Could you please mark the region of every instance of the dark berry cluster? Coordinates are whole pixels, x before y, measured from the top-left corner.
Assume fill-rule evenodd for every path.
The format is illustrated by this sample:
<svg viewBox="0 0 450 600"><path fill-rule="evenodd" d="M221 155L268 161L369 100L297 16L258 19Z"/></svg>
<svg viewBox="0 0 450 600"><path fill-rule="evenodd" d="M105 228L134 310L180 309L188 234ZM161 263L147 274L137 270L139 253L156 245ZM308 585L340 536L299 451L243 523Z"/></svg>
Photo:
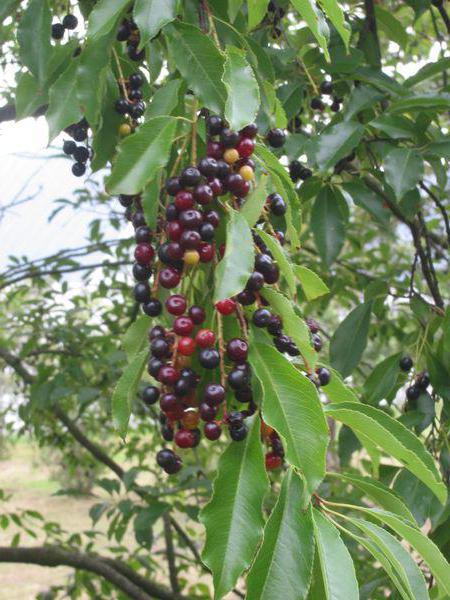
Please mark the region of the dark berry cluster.
<svg viewBox="0 0 450 600"><path fill-rule="evenodd" d="M333 99L329 109L333 112L339 112L341 106L342 100L338 97L333 95L333 84L330 80L325 80L320 84L320 88L319 88L321 96L332 96ZM311 109L318 111L323 112L327 106L321 97L316 96L311 99L310 104Z"/></svg>
<svg viewBox="0 0 450 600"><path fill-rule="evenodd" d="M127 54L130 59L137 62L142 61L145 56L145 50L143 49L139 50L140 38L140 34L137 25L132 21L128 19L124 19L120 26L116 37L118 41L127 43Z"/></svg>
<svg viewBox="0 0 450 600"><path fill-rule="evenodd" d="M417 407L417 400L422 393L426 392L430 384L430 379L428 371L423 371L416 374L406 390L406 397L407 401L406 408L408 410L415 410ZM406 373L410 372L413 367L413 359L409 356L403 356L399 362L399 366L402 371Z"/></svg>
<svg viewBox="0 0 450 600"><path fill-rule="evenodd" d="M65 133L69 135L72 139L70 140L65 140L63 144L63 152L67 155L72 156L75 161L72 167L72 172L75 176L79 177L84 175L86 171L86 164L91 157L91 153L88 144L88 135L89 125L86 119L84 118L76 124L71 125L65 129ZM85 142L87 145L77 145L77 142Z"/></svg>
<svg viewBox="0 0 450 600"><path fill-rule="evenodd" d="M117 113L124 116L129 115L132 120L136 121L144 115L145 105L141 88L145 81L143 76L140 72L136 72L131 75L118 86L122 95L115 103L115 109Z"/></svg>
<svg viewBox="0 0 450 600"><path fill-rule="evenodd" d="M274 430L262 421L261 424L261 432L262 438L267 447L265 458L266 469L269 471L277 469L282 466L284 457L284 449L280 438L276 431Z"/></svg>
<svg viewBox="0 0 450 600"><path fill-rule="evenodd" d="M76 16L72 14L66 14L63 19L62 23L56 23L52 24L51 33L52 38L56 40L61 40L64 36L66 30L75 30L78 24L78 20Z"/></svg>

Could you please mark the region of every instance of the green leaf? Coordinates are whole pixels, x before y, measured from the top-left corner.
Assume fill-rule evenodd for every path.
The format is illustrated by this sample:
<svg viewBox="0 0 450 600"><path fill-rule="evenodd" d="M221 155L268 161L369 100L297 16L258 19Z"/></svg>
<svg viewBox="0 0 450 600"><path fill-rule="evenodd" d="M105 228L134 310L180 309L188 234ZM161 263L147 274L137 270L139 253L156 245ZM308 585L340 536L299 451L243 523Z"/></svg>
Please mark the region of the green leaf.
<svg viewBox="0 0 450 600"><path fill-rule="evenodd" d="M108 192L113 195L120 194L135 194L140 193L146 184L152 180L158 170L166 164L171 150L177 125L177 118L169 116L161 116L151 119L139 127L137 131L123 140L118 149L117 157L114 162L111 174L107 181Z"/></svg>
<svg viewBox="0 0 450 600"><path fill-rule="evenodd" d="M49 9L48 0L31 0L20 20L17 31L17 37L19 45L19 53L22 64L25 65L36 78L39 84L43 85L47 77L52 50L51 41L51 23L52 17Z"/></svg>
<svg viewBox="0 0 450 600"><path fill-rule="evenodd" d="M317 554L319 559L324 585L325 596L324 600L359 600L359 594L353 561L335 526L317 509L313 509L313 519L314 531L317 547Z"/></svg>
<svg viewBox="0 0 450 600"><path fill-rule="evenodd" d="M257 0L247 0L248 22L248 29L250 30L255 28L261 22L265 15L267 11L267 5L265 1Z"/></svg>
<svg viewBox="0 0 450 600"><path fill-rule="evenodd" d="M152 320L151 318L146 315L139 315L137 319L129 326L122 338L122 346L127 356L128 362L130 362L138 353L142 351L147 342L147 336Z"/></svg>
<svg viewBox="0 0 450 600"><path fill-rule="evenodd" d="M327 476L337 479L341 482L348 483L361 490L368 497L378 504L382 508L394 513L416 525L414 517L409 509L403 501L397 492L388 488L381 482L371 478L341 473L328 473Z"/></svg>
<svg viewBox="0 0 450 600"><path fill-rule="evenodd" d="M313 372L317 359L317 354L312 345L310 333L306 323L295 312L291 301L286 298L283 294L269 287L265 287L263 291L263 295L270 304L274 311L282 318L284 331L288 335L293 339L299 349L306 366Z"/></svg>
<svg viewBox="0 0 450 600"><path fill-rule="evenodd" d="M240 10L243 3L243 0L229 0L228 5L228 11L229 21L234 22Z"/></svg>
<svg viewBox="0 0 450 600"><path fill-rule="evenodd" d="M157 35L162 28L176 18L177 0L136 0L133 9L134 20L139 28L140 36L140 48L144 47L151 39Z"/></svg>
<svg viewBox="0 0 450 600"><path fill-rule="evenodd" d="M25 118L34 114L37 109L47 103L48 99L46 91L42 89L37 80L31 73L26 72L21 74L17 85L15 96L16 118L18 120Z"/></svg>
<svg viewBox="0 0 450 600"><path fill-rule="evenodd" d="M259 218L266 201L267 195L266 185L267 183L267 174L262 172L255 187L247 197L243 205L240 210L240 214L245 218L250 228L253 227Z"/></svg>
<svg viewBox="0 0 450 600"><path fill-rule="evenodd" d="M94 154L91 164L92 171L96 171L104 167L112 158L115 152L119 137L118 129L123 119L115 110L114 106L115 100L119 98L120 96L116 80L111 68L109 68L106 75L106 92L103 96L101 112L101 123L95 133L92 145Z"/></svg>
<svg viewBox="0 0 450 600"><path fill-rule="evenodd" d="M366 347L372 306L372 302L366 302L359 305L346 316L337 329L330 340L330 361L333 367L339 371L343 377L349 376L358 364Z"/></svg>
<svg viewBox="0 0 450 600"><path fill-rule="evenodd" d="M221 598L233 588L239 576L250 564L262 535L264 523L262 512L262 502L268 487L268 479L265 471L263 451L260 439L260 422L257 414L253 419L246 440L241 442L231 442L219 460L217 475L213 485L213 494L211 500L201 511L200 518L206 529L206 540L201 560L212 570L216 599Z"/></svg>
<svg viewBox="0 0 450 600"><path fill-rule="evenodd" d="M233 211L227 227L225 253L223 258L219 263L215 271L215 283L214 302L232 297L243 290L253 270L254 264L254 249L252 235L246 220L239 212Z"/></svg>
<svg viewBox="0 0 450 600"><path fill-rule="evenodd" d="M351 388L344 383L341 376L338 372L333 369L331 369L332 376L324 391L331 401L336 403L347 402L359 402L360 400Z"/></svg>
<svg viewBox="0 0 450 600"><path fill-rule="evenodd" d="M159 200L160 189L161 181L160 177L155 177L143 191L141 200L144 214L146 218L147 225L152 229L156 229L158 211L160 207Z"/></svg>
<svg viewBox="0 0 450 600"><path fill-rule="evenodd" d="M433 142L426 148L426 152L435 156L440 157L446 158L448 161L450 158L450 137L444 137L446 138L439 139Z"/></svg>
<svg viewBox="0 0 450 600"><path fill-rule="evenodd" d="M396 148L387 154L384 160L384 171L386 180L393 190L398 201L402 199L406 192L414 188L423 176L424 167L422 158L418 152L414 149L406 148Z"/></svg>
<svg viewBox="0 0 450 600"><path fill-rule="evenodd" d="M443 504L447 495L445 486L442 481L434 460L417 437L402 424L382 411L373 407L359 403L343 403L336 405L332 404L325 407L325 412L330 416L349 426L357 434L361 433L370 439L392 457L398 460L430 489Z"/></svg>
<svg viewBox="0 0 450 600"><path fill-rule="evenodd" d="M210 37L206 36L199 28L186 23L179 22L168 25L164 30L171 54L176 64L176 67L188 85L198 97L202 105L220 114L224 112L225 101L227 96L225 87L221 79L224 68L224 58Z"/></svg>
<svg viewBox="0 0 450 600"><path fill-rule="evenodd" d="M172 79L174 80L167 81L153 94L151 101L145 113L145 119L146 121L156 116L171 115L179 104L180 98L180 93L182 86L182 81L179 79Z"/></svg>
<svg viewBox="0 0 450 600"><path fill-rule="evenodd" d="M450 68L450 57L446 57L440 59L435 62L428 63L418 70L416 74L410 77L404 81L403 85L408 88L414 87L414 86L423 81L434 77L437 75L441 75Z"/></svg>
<svg viewBox="0 0 450 600"><path fill-rule="evenodd" d="M329 62L330 58L327 45L329 36L329 30L323 15L313 0L292 0L292 4L299 13L302 18L307 24L312 33L323 50L326 58Z"/></svg>
<svg viewBox="0 0 450 600"><path fill-rule="evenodd" d="M322 259L327 266L331 265L340 253L345 240L345 236L348 219L348 207L342 195L338 189L327 186L321 188L312 209L310 225L313 233L316 246Z"/></svg>
<svg viewBox="0 0 450 600"><path fill-rule="evenodd" d="M285 443L286 460L293 466L301 471L305 479L306 491L308 496L316 490L325 475L325 459L328 440L328 429L316 388L312 382L295 368L275 347L254 341L250 345L250 361L256 376L261 384L263 396L262 410L265 422L281 435Z"/></svg>
<svg viewBox="0 0 450 600"><path fill-rule="evenodd" d="M429 518L433 531L440 517L446 509L440 503L434 495L420 480L407 470L402 470L395 479L393 483L393 490L402 497L414 516L415 520L421 528ZM383 508L392 512L396 512L384 505Z"/></svg>
<svg viewBox="0 0 450 600"><path fill-rule="evenodd" d="M450 94L419 94L408 97L392 102L389 108L390 114L409 112L420 112L428 110L433 111L444 111L450 109Z"/></svg>
<svg viewBox="0 0 450 600"><path fill-rule="evenodd" d="M312 575L314 552L313 528L310 509L299 512L299 508L303 503L303 482L291 468L284 476L279 497L264 530L264 538L247 578L247 596L253 600L273 600L278 597L287 600L297 600L306 598Z"/></svg>
<svg viewBox="0 0 450 600"><path fill-rule="evenodd" d="M369 124L369 125L381 131L394 139L411 138L415 136L415 124L410 120L408 118L396 115L391 115L385 114L373 120Z"/></svg>
<svg viewBox="0 0 450 600"><path fill-rule="evenodd" d="M361 181L356 181L343 184L342 191L350 195L353 202L371 215L384 227L389 226L390 214L389 209L384 207L382 202L378 195L368 188Z"/></svg>
<svg viewBox="0 0 450 600"><path fill-rule="evenodd" d="M130 4L130 0L100 0L95 5L90 14L89 19L87 37L92 40L96 39L108 34L117 27L119 21L126 8Z"/></svg>
<svg viewBox="0 0 450 600"><path fill-rule="evenodd" d="M336 0L319 0L321 6L329 19L334 26L341 37L347 50L348 50L351 33L351 29L345 18L344 13L339 4Z"/></svg>
<svg viewBox="0 0 450 600"><path fill-rule="evenodd" d="M354 121L346 121L331 126L325 129L312 143L310 153L311 157L322 171L330 169L340 160L349 155L352 151L360 142L364 133L364 126Z"/></svg>
<svg viewBox="0 0 450 600"><path fill-rule="evenodd" d="M293 265L294 272L301 285L303 291L307 300L310 301L327 294L330 292L329 288L317 274L308 268L300 265Z"/></svg>
<svg viewBox="0 0 450 600"><path fill-rule="evenodd" d="M385 34L388 40L391 40L399 45L403 50L408 45L408 35L404 26L400 21L396 19L392 13L378 5L375 5L375 15L379 27Z"/></svg>
<svg viewBox="0 0 450 600"><path fill-rule="evenodd" d="M295 297L296 291L296 286L294 273L291 264L278 240L268 233L262 230L258 230L258 234L266 245L273 256L273 257L286 281L291 295Z"/></svg>
<svg viewBox="0 0 450 600"><path fill-rule="evenodd" d="M13 12L18 4L20 3L20 0L3 0L1 5L0 8L0 24L9 16L13 14Z"/></svg>
<svg viewBox="0 0 450 600"><path fill-rule="evenodd" d="M225 52L225 57L224 70L222 80L227 91L227 98L225 104L225 117L232 129L239 130L254 121L259 107L260 100L258 84L253 71L250 65L245 58L245 52L233 46L227 46Z"/></svg>
<svg viewBox="0 0 450 600"><path fill-rule="evenodd" d="M72 124L77 122L81 119L82 115L76 94L77 87L76 74L78 66L76 60L72 61L67 69L63 72L50 89L49 94L49 105L46 113L49 129L49 141L52 141L63 129Z"/></svg>
<svg viewBox="0 0 450 600"><path fill-rule="evenodd" d="M346 104L344 115L344 120L349 120L363 110L372 107L377 102L384 98L384 95L372 87L359 85L360 86L353 89Z"/></svg>
<svg viewBox="0 0 450 600"><path fill-rule="evenodd" d="M401 354L400 352L385 359L379 363L377 365L366 380L364 386L365 396L366 402L373 405L386 398L394 387L400 374L399 361Z"/></svg>
<svg viewBox="0 0 450 600"><path fill-rule="evenodd" d="M141 545L148 548L150 547L153 539L152 532L152 528L156 521L160 518L170 509L170 505L166 503L157 501L152 501L151 505L147 507L139 508L133 523L135 537L137 542Z"/></svg>
<svg viewBox="0 0 450 600"><path fill-rule="evenodd" d="M148 357L148 350L146 349L137 353L131 361L125 367L121 376L118 381L113 393L111 401L114 423L122 437L126 436L129 418L131 413L132 403Z"/></svg>

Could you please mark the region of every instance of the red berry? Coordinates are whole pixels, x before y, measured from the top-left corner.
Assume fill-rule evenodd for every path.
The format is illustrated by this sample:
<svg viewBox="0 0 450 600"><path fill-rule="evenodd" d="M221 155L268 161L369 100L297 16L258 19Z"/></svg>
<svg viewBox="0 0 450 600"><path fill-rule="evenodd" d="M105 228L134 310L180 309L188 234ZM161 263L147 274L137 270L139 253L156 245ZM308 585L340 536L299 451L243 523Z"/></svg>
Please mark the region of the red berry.
<svg viewBox="0 0 450 600"><path fill-rule="evenodd" d="M180 239L180 243L183 248L187 250L197 250L200 246L202 242L201 237L198 231L187 230L183 232Z"/></svg>
<svg viewBox="0 0 450 600"><path fill-rule="evenodd" d="M167 298L165 302L165 305L168 312L173 315L178 316L182 315L186 311L187 305L186 298L178 293Z"/></svg>
<svg viewBox="0 0 450 600"><path fill-rule="evenodd" d="M208 184L214 196L219 196L223 194L223 186L221 182L218 178L214 178L209 180L208 179Z"/></svg>
<svg viewBox="0 0 450 600"><path fill-rule="evenodd" d="M195 351L196 347L196 343L195 342L192 338L188 337L181 337L178 342L178 350L180 354L184 356L188 356L192 355Z"/></svg>
<svg viewBox="0 0 450 600"><path fill-rule="evenodd" d="M174 440L175 444L181 448L190 448L194 446L195 442L195 437L194 433L190 430L180 429L175 433Z"/></svg>
<svg viewBox="0 0 450 600"><path fill-rule="evenodd" d="M171 412L176 410L178 406L178 400L176 396L172 393L166 393L161 396L160 401L160 407L162 411L166 413Z"/></svg>
<svg viewBox="0 0 450 600"><path fill-rule="evenodd" d="M167 235L171 241L179 241L182 233L184 229L180 222L177 219L176 221L172 221L168 223L166 227L166 231Z"/></svg>
<svg viewBox="0 0 450 600"><path fill-rule="evenodd" d="M157 380L166 385L174 385L180 377L179 372L175 368L168 365L163 365L160 369L158 373Z"/></svg>
<svg viewBox="0 0 450 600"><path fill-rule="evenodd" d="M267 470L273 470L279 468L282 464L282 458L272 452L268 452L265 456L265 465Z"/></svg>
<svg viewBox="0 0 450 600"><path fill-rule="evenodd" d="M211 224L216 228L217 228L220 222L220 218L218 213L214 210L210 210L204 215L204 219L206 223L207 222Z"/></svg>
<svg viewBox="0 0 450 600"><path fill-rule="evenodd" d="M237 151L239 152L240 157L245 158L249 157L253 152L254 150L254 143L252 139L243 137L245 138L242 138L237 147Z"/></svg>
<svg viewBox="0 0 450 600"><path fill-rule="evenodd" d="M153 259L155 253L153 247L149 244L143 243L139 243L135 249L134 256L137 262L141 264L149 264Z"/></svg>
<svg viewBox="0 0 450 600"><path fill-rule="evenodd" d="M175 261L176 260L180 260L183 258L184 252L183 248L181 247L180 243L176 242L170 242L167 246L167 254L170 259Z"/></svg>
<svg viewBox="0 0 450 600"><path fill-rule="evenodd" d="M209 185L205 184L199 184L194 190L194 197L196 201L200 204L205 205L210 203L214 199L214 194L212 189Z"/></svg>
<svg viewBox="0 0 450 600"><path fill-rule="evenodd" d="M232 314L236 309L236 305L235 301L229 298L217 302L215 305L216 310L222 315L226 316Z"/></svg>
<svg viewBox="0 0 450 600"><path fill-rule="evenodd" d="M204 434L207 439L213 441L217 440L220 436L222 431L220 425L216 422L207 422L204 427Z"/></svg>
<svg viewBox="0 0 450 600"><path fill-rule="evenodd" d="M173 328L174 332L178 335L187 336L193 331L194 327L194 323L191 318L184 316L176 318L173 324Z"/></svg>
<svg viewBox="0 0 450 600"><path fill-rule="evenodd" d="M234 338L228 342L226 349L228 357L235 362L242 362L246 361L248 354L248 345L246 341L242 339L238 338Z"/></svg>
<svg viewBox="0 0 450 600"><path fill-rule="evenodd" d="M214 246L210 244L206 243L204 243L199 247L200 260L202 263L206 263L211 261L214 257Z"/></svg>
<svg viewBox="0 0 450 600"><path fill-rule="evenodd" d="M192 320L195 325L199 325L205 321L206 315L204 309L198 306L192 306L189 310L188 312L189 316Z"/></svg>
<svg viewBox="0 0 450 600"><path fill-rule="evenodd" d="M190 191L182 190L176 194L174 203L177 209L181 211L191 209L194 205L194 200L193 195Z"/></svg>
<svg viewBox="0 0 450 600"><path fill-rule="evenodd" d="M197 345L201 348L205 348L209 347L214 346L216 342L216 338L214 332L208 329L200 329L197 333L195 339Z"/></svg>
<svg viewBox="0 0 450 600"><path fill-rule="evenodd" d="M218 405L211 405L205 402L204 402L200 404L199 409L200 416L203 421L208 422L214 420L216 416L219 409Z"/></svg>
<svg viewBox="0 0 450 600"><path fill-rule="evenodd" d="M180 420L183 416L184 412L184 408L182 404L180 403L176 405L176 407L171 411L165 411L165 413L169 421L176 421Z"/></svg>
<svg viewBox="0 0 450 600"><path fill-rule="evenodd" d="M159 274L159 282L162 287L169 289L176 287L179 283L181 278L181 274L175 269L171 267L168 267L161 270Z"/></svg>
<svg viewBox="0 0 450 600"><path fill-rule="evenodd" d="M207 146L207 155L217 160L222 158L224 148L217 142L212 141L208 141Z"/></svg>

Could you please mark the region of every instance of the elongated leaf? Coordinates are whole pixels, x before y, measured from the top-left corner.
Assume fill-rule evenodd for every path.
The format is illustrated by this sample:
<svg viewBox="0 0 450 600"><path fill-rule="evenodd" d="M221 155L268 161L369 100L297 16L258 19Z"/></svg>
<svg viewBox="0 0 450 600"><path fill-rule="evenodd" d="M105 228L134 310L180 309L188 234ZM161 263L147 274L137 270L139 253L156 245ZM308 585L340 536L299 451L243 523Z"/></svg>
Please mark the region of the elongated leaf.
<svg viewBox="0 0 450 600"><path fill-rule="evenodd" d="M250 30L256 27L261 22L267 11L267 6L265 1L257 0L247 0L248 12L248 29Z"/></svg>
<svg viewBox="0 0 450 600"><path fill-rule="evenodd" d="M17 84L15 101L16 111L16 119L18 120L33 115L36 110L41 106L45 105L48 99L47 92L42 90L36 78L30 73L26 72L21 74Z"/></svg>
<svg viewBox="0 0 450 600"><path fill-rule="evenodd" d="M139 28L140 36L140 46L144 47L152 38L156 36L163 27L175 19L177 6L177 0L136 0L133 9L134 20Z"/></svg>
<svg viewBox="0 0 450 600"><path fill-rule="evenodd" d="M376 404L381 400L386 398L394 387L397 381L400 372L399 365L399 361L401 354L397 353L380 362L375 368L366 380L364 386L366 401L370 404Z"/></svg>
<svg viewBox="0 0 450 600"><path fill-rule="evenodd" d="M114 109L115 100L120 96L116 80L111 68L108 68L106 76L106 92L103 96L103 100L101 110L101 123L94 135L93 146L94 155L91 164L92 171L96 171L104 167L112 158L116 149L119 137L118 129L123 119Z"/></svg>
<svg viewBox="0 0 450 600"><path fill-rule="evenodd" d="M153 95L150 103L145 113L145 119L148 120L154 117L164 115L171 115L179 103L180 94L182 86L182 81L179 79L175 79L168 81L157 90Z"/></svg>
<svg viewBox="0 0 450 600"><path fill-rule="evenodd" d="M4 19L8 16L12 15L17 5L19 5L20 1L21 0L3 0L3 1L0 7L0 25Z"/></svg>
<svg viewBox="0 0 450 600"><path fill-rule="evenodd" d="M331 369L332 376L324 391L331 401L335 403L348 402L358 402L360 401L358 397L352 389L344 383L340 374L335 370Z"/></svg>
<svg viewBox="0 0 450 600"><path fill-rule="evenodd" d="M202 558L213 574L215 598L221 598L232 589L241 573L250 564L262 535L264 522L262 511L262 502L268 487L268 480L265 470L263 453L260 437L260 424L257 415L253 420L246 440L241 442L231 442L219 460L217 476L214 482L212 499L201 511L200 518L206 529L206 541Z"/></svg>
<svg viewBox="0 0 450 600"><path fill-rule="evenodd" d="M227 91L227 97L225 105L225 116L227 120L232 128L238 130L253 122L256 116L260 104L259 88L252 68L245 58L245 52L233 46L227 46L225 53L225 57L224 70L222 79Z"/></svg>
<svg viewBox="0 0 450 600"><path fill-rule="evenodd" d="M261 385L263 393L263 409L264 420L280 434L285 442L286 458L289 463L302 471L306 484L306 493L309 495L317 488L324 476L325 470L325 458L328 439L328 429L316 388L308 378L303 375L282 355L274 347L261 343L251 343L250 363Z"/></svg>
<svg viewBox="0 0 450 600"><path fill-rule="evenodd" d="M348 217L348 209L345 201L341 193L336 189L329 186L324 186L319 193L315 201L311 214L311 228L313 233L316 246L322 259L327 266L331 265L337 257L341 250L345 240L345 234Z"/></svg>
<svg viewBox="0 0 450 600"><path fill-rule="evenodd" d="M250 229L244 217L238 212L233 212L227 226L226 247L224 257L219 263L215 272L215 291L214 302L231 297L243 290L253 270L254 264L254 252L253 241Z"/></svg>
<svg viewBox="0 0 450 600"><path fill-rule="evenodd" d="M317 354L312 346L309 329L306 324L294 311L291 301L287 299L284 295L270 288L264 288L263 295L269 302L274 311L282 318L284 331L293 339L299 349L306 366L313 371L317 360Z"/></svg>
<svg viewBox="0 0 450 600"><path fill-rule="evenodd" d="M136 354L143 350L143 348L147 341L147 336L149 328L152 322L152 319L146 315L140 315L128 328L122 338L122 346L126 353L129 362L133 359Z"/></svg>
<svg viewBox="0 0 450 600"><path fill-rule="evenodd" d="M436 111L441 111L450 109L450 94L416 94L416 95L401 99L394 102L390 105L389 110L391 114L407 112L421 112L425 110Z"/></svg>
<svg viewBox="0 0 450 600"><path fill-rule="evenodd" d="M394 490L390 489L380 482L372 478L340 473L329 473L328 476L338 479L343 482L347 482L359 489L366 495L374 501L381 507L400 516L415 525L415 520L409 509L398 494Z"/></svg>
<svg viewBox="0 0 450 600"><path fill-rule="evenodd" d="M135 396L138 385L148 357L148 350L146 349L137 353L131 361L125 368L121 376L118 381L113 393L111 402L112 406L112 413L115 425L123 438L126 434L132 406L132 401Z"/></svg>
<svg viewBox="0 0 450 600"><path fill-rule="evenodd" d="M47 78L49 67L52 49L50 41L51 37L51 14L49 9L48 0L31 0L27 8L21 17L17 32L20 56L23 65L27 66L30 71L36 78L39 84L43 84Z"/></svg>
<svg viewBox="0 0 450 600"><path fill-rule="evenodd" d="M339 4L336 0L320 0L320 4L331 22L334 26L341 37L348 51L351 32L351 28L346 21L344 14Z"/></svg>
<svg viewBox="0 0 450 600"><path fill-rule="evenodd" d="M329 36L329 30L325 20L321 12L318 8L314 0L292 0L292 4L296 9L307 24L309 28L323 50L326 58L329 62L330 58L327 45Z"/></svg>
<svg viewBox="0 0 450 600"><path fill-rule="evenodd" d="M273 256L278 266L288 285L289 291L293 297L296 293L296 286L294 273L291 264L279 242L273 236L262 230L258 230L258 234L262 239Z"/></svg>
<svg viewBox="0 0 450 600"><path fill-rule="evenodd" d="M169 116L160 116L149 120L141 126L135 134L124 139L119 147L117 157L114 162L111 174L107 181L107 188L110 194L137 194L144 188L145 184L152 180L159 168L164 167L168 159L176 129L177 123L176 118Z"/></svg>
<svg viewBox="0 0 450 600"><path fill-rule="evenodd" d="M100 0L95 5L89 16L88 32L87 34L89 39L95 39L106 35L116 28L122 15L124 12L126 7L130 4L130 0Z"/></svg>
<svg viewBox="0 0 450 600"><path fill-rule="evenodd" d="M333 367L339 371L344 378L350 375L359 362L366 346L372 306L372 302L368 302L361 304L349 313L339 326L332 337L330 343L330 361Z"/></svg>
<svg viewBox="0 0 450 600"><path fill-rule="evenodd" d="M49 128L49 141L51 141L65 128L81 119L82 115L76 94L77 87L76 82L77 62L75 59L55 82L51 88L49 94L49 104L46 116Z"/></svg>
<svg viewBox="0 0 450 600"><path fill-rule="evenodd" d="M248 598L255 600L272 600L276 598L283 598L287 600L301 600L306 598L312 575L314 548L313 529L310 509L299 511L299 506L303 505L303 484L299 476L294 471L289 470L284 477L279 497L264 530L264 540L260 548L247 578L247 590Z"/></svg>
<svg viewBox="0 0 450 600"><path fill-rule="evenodd" d="M349 120L363 110L371 107L385 96L377 90L370 86L360 86L353 89L346 104L344 116L345 120Z"/></svg>
<svg viewBox="0 0 450 600"><path fill-rule="evenodd" d="M391 40L399 45L404 50L408 43L408 35L403 24L389 11L378 5L375 8L375 14L379 27L385 33L388 40Z"/></svg>
<svg viewBox="0 0 450 600"><path fill-rule="evenodd" d="M408 148L396 148L387 155L384 161L384 169L386 181L392 188L398 200L402 199L406 192L414 188L423 175L424 166L422 157L416 150Z"/></svg>
<svg viewBox="0 0 450 600"><path fill-rule="evenodd" d="M177 22L169 25L165 29L166 37L171 54L174 59L177 68L189 87L198 97L203 105L218 113L223 114L225 102L227 96L225 87L221 79L224 66L224 59L212 40L196 27L186 23Z"/></svg>
<svg viewBox="0 0 450 600"><path fill-rule="evenodd" d="M404 87L410 88L425 80L429 79L437 75L441 75L446 70L450 68L450 57L446 57L440 59L435 62L428 63L423 66L416 74L408 78L404 83Z"/></svg>
<svg viewBox="0 0 450 600"><path fill-rule="evenodd" d="M323 578L325 594L325 600L359 600L359 594L353 561L335 526L317 509L313 509L313 519L314 531L317 548L317 554L320 561L320 565Z"/></svg>
<svg viewBox="0 0 450 600"><path fill-rule="evenodd" d="M346 183L341 188L344 194L349 194L355 204L365 210L373 217L384 227L389 226L390 214L389 209L384 207L378 196L373 191L368 189L362 182L358 181Z"/></svg>
<svg viewBox="0 0 450 600"><path fill-rule="evenodd" d="M293 269L296 276L300 283L307 300L310 301L329 293L329 288L318 275L306 267L299 265L293 265Z"/></svg>
<svg viewBox="0 0 450 600"><path fill-rule="evenodd" d="M152 229L155 229L157 225L157 219L158 211L160 206L159 199L161 180L160 176L156 176L143 191L141 201L144 214L146 218L147 225Z"/></svg>
<svg viewBox="0 0 450 600"><path fill-rule="evenodd" d="M361 433L369 438L387 453L401 462L432 491L441 502L445 503L447 492L434 461L419 439L401 423L380 410L370 406L359 403L343 403L336 405L332 404L325 407L325 411L328 415L352 428L356 434Z"/></svg>
<svg viewBox="0 0 450 600"><path fill-rule="evenodd" d="M385 114L372 121L371 120L370 125L378 129L389 136L395 139L408 138L414 137L414 132L415 126L413 122L407 118L397 115L391 115Z"/></svg>
<svg viewBox="0 0 450 600"><path fill-rule="evenodd" d="M345 121L329 127L324 130L312 143L309 155L312 161L315 161L319 168L323 171L330 169L340 160L349 155L354 148L358 145L364 133L364 126L354 121Z"/></svg>
<svg viewBox="0 0 450 600"><path fill-rule="evenodd" d="M255 188L252 191L247 197L243 205L240 210L240 214L245 218L249 226L253 227L260 217L263 207L266 201L267 193L266 189L267 177L267 173L262 173L259 178Z"/></svg>

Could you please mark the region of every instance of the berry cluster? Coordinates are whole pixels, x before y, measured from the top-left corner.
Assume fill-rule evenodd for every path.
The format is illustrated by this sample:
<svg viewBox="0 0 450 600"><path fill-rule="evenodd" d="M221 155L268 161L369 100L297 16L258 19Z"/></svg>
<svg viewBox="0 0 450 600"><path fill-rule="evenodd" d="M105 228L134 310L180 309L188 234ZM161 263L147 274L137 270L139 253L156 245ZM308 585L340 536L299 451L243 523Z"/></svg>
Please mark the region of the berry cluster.
<svg viewBox="0 0 450 600"><path fill-rule="evenodd" d="M128 19L124 19L120 26L116 37L118 41L127 43L127 55L132 60L138 62L144 59L145 55L145 49L139 50L140 38L140 34L137 25L132 21Z"/></svg>
<svg viewBox="0 0 450 600"><path fill-rule="evenodd" d="M407 410L415 410L417 407L417 401L420 395L426 391L430 384L430 379L428 371L424 371L415 375L412 383L406 388ZM410 356L403 356L399 362L400 369L406 373L410 372L413 366L413 361Z"/></svg>
<svg viewBox="0 0 450 600"><path fill-rule="evenodd" d="M72 172L75 176L79 177L84 175L86 170L86 164L91 155L87 140L88 140L88 131L89 125L86 119L84 117L81 121L66 128L65 132L73 139L69 140L65 140L63 144L63 151L65 154L74 157L75 162L72 166ZM76 142L86 142L86 146L77 144Z"/></svg>
<svg viewBox="0 0 450 600"><path fill-rule="evenodd" d="M66 14L63 19L62 23L56 23L52 24L51 33L52 38L56 40L61 40L64 36L66 30L75 30L78 24L78 20L76 16L72 14Z"/></svg>
<svg viewBox="0 0 450 600"><path fill-rule="evenodd" d="M145 109L145 104L142 100L143 96L141 88L144 83L144 76L139 72L135 72L128 77L128 79L123 82L124 86L119 86L122 94L127 96L123 96L116 101L115 106L116 112L121 115L128 115L135 121L143 116Z"/></svg>

